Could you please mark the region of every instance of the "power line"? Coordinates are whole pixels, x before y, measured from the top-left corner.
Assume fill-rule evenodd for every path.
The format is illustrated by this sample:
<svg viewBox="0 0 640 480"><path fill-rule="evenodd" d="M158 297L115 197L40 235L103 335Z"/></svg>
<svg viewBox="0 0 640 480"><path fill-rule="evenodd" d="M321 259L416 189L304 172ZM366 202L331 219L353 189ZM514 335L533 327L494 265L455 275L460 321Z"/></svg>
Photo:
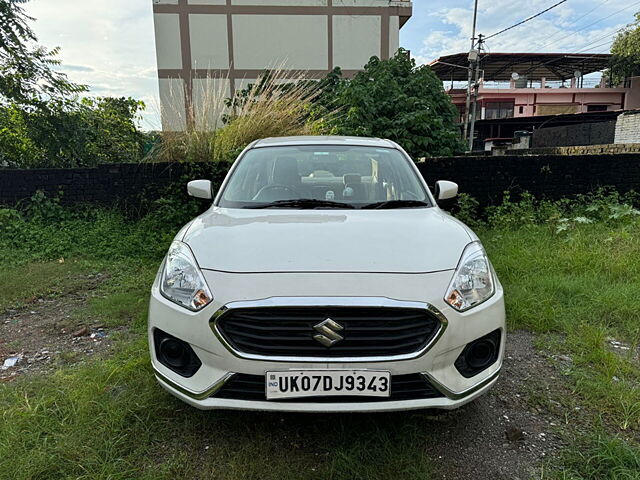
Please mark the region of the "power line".
<svg viewBox="0 0 640 480"><path fill-rule="evenodd" d="M525 19L513 25L491 35L486 37L485 40L487 40L519 26L542 15L547 12L566 2L568 0L562 0L557 3L540 12Z"/></svg>
<svg viewBox="0 0 640 480"><path fill-rule="evenodd" d="M639 1L627 6L626 7L616 11L609 15L599 19L587 25L564 36L559 39L545 44L538 48L541 50L549 46L558 42L566 39L596 24L601 22L638 5L640 5L640 1Z"/></svg>
<svg viewBox="0 0 640 480"><path fill-rule="evenodd" d="M557 40L548 43L539 48L540 50L559 41L561 41L574 35L584 30L589 27L614 16L638 5L640 5L640 1L637 2L610 14L591 23ZM612 36L624 30L626 26L616 31L582 45L577 50L583 49L580 51L569 53L583 53L583 50L587 47L594 48L599 48L610 42L608 41L603 44L597 45L593 47L590 47L590 45L610 36ZM514 64L527 57L522 56L516 58L513 62ZM552 61L545 62L541 65L552 63Z"/></svg>
<svg viewBox="0 0 640 480"><path fill-rule="evenodd" d="M579 20L583 19L602 6L612 0L604 0L586 13L575 19L565 27L563 28L567 29L572 26L577 24ZM566 31L564 30L559 30L549 37L547 37L547 40L551 40L552 38L557 37L560 33L564 33Z"/></svg>
<svg viewBox="0 0 640 480"><path fill-rule="evenodd" d="M601 41L605 39L605 38L609 38L614 36L623 31L627 28L625 27L618 29L615 31L602 36L587 43L579 47L580 51L574 53L581 53L592 45Z"/></svg>

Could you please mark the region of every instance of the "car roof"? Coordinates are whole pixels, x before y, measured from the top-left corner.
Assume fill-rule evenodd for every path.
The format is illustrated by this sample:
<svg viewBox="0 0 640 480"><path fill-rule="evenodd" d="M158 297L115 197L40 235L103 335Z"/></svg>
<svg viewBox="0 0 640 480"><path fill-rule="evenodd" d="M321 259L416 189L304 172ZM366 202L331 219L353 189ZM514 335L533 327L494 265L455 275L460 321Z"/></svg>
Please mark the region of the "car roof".
<svg viewBox="0 0 640 480"><path fill-rule="evenodd" d="M391 148L398 148L394 142L387 140L376 138L341 136L292 136L290 137L275 137L258 140L253 143L249 148L257 148L281 146L314 145L346 145Z"/></svg>

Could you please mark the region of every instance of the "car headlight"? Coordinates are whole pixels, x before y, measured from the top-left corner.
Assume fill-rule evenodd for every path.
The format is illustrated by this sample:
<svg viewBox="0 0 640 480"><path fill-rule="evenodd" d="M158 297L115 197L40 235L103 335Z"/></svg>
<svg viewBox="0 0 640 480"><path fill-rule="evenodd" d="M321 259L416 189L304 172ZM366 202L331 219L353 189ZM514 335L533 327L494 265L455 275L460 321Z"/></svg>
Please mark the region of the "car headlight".
<svg viewBox="0 0 640 480"><path fill-rule="evenodd" d="M495 285L491 267L485 251L480 242L474 242L466 246L445 296L445 301L451 306L459 311L465 311L483 302L492 296L495 292Z"/></svg>
<svg viewBox="0 0 640 480"><path fill-rule="evenodd" d="M190 249L186 244L175 240L171 245L167 254L161 278L160 291L166 298L184 307L194 311L200 310L213 300L212 295Z"/></svg>

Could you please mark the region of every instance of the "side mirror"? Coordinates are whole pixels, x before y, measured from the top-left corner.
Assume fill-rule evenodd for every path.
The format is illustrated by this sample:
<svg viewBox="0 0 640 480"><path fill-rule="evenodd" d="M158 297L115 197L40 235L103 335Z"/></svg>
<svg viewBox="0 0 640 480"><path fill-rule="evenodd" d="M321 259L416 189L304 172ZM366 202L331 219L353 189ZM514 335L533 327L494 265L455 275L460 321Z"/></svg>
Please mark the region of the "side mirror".
<svg viewBox="0 0 640 480"><path fill-rule="evenodd" d="M207 180L196 180L188 182L187 187L188 194L193 197L198 198L205 199L209 199L209 200L213 198L212 191L212 185L211 181Z"/></svg>
<svg viewBox="0 0 640 480"><path fill-rule="evenodd" d="M435 196L438 201L451 199L457 196L458 192L458 186L456 183L448 181L441 180L436 182L435 189Z"/></svg>

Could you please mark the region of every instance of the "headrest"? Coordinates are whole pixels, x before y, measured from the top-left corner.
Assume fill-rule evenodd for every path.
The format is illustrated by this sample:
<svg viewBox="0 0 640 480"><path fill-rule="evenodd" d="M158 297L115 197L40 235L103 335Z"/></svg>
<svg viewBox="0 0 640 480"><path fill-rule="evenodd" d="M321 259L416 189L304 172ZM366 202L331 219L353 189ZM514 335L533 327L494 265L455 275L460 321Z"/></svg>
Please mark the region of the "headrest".
<svg viewBox="0 0 640 480"><path fill-rule="evenodd" d="M345 174L343 178L344 183L345 185L350 184L355 184L362 183L361 176L362 175L356 174Z"/></svg>

